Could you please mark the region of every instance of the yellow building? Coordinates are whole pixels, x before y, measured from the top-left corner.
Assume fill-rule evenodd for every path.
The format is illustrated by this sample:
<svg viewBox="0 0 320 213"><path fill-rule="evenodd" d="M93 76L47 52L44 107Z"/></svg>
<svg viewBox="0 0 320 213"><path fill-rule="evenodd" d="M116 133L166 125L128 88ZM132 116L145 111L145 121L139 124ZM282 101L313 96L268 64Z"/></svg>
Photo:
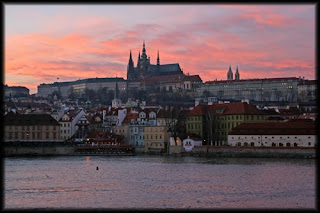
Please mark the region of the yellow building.
<svg viewBox="0 0 320 213"><path fill-rule="evenodd" d="M6 114L4 118L5 127L4 130L4 138L5 142L61 142L60 137L60 125L58 121L57 121L51 116L47 114L16 114L12 112Z"/></svg>
<svg viewBox="0 0 320 213"><path fill-rule="evenodd" d="M168 138L167 127L163 125L161 126L146 126L145 125L144 130L145 152L148 153L155 152L159 153L160 152L166 152L166 148L168 140Z"/></svg>

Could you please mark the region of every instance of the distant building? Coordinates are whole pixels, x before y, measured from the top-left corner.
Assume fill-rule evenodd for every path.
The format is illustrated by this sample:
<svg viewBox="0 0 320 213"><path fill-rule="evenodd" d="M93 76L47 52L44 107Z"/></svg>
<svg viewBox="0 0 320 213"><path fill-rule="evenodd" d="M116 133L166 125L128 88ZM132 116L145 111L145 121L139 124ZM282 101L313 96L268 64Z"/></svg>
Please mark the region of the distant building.
<svg viewBox="0 0 320 213"><path fill-rule="evenodd" d="M233 79L233 74L230 66L227 75L227 80L213 81L208 81L204 83L198 88L196 89L198 97L204 96L208 96L217 97L218 100L227 100L240 101L246 99L250 101L261 102L280 102L297 103L298 99L298 86L300 79L295 77L281 78L248 79L240 79L240 75L237 67L237 70L235 79Z"/></svg>
<svg viewBox="0 0 320 213"><path fill-rule="evenodd" d="M84 94L85 90L88 89L93 90L97 92L100 89L106 88L107 90L111 90L115 91L117 86L120 92L121 91L125 91L126 89L126 81L122 78L90 78L88 79L79 80L68 82L55 82L51 84L40 84L38 87L38 92L36 96L39 97L47 97L53 93L54 92L58 92L56 93L61 94L62 97L67 97L71 94L79 95Z"/></svg>
<svg viewBox="0 0 320 213"><path fill-rule="evenodd" d="M270 123L243 123L234 128L233 129L228 136L228 145L235 146L255 146L262 147L260 146L273 147L316 147L316 126L314 121L305 119L299 120L292 120L285 122L269 124Z"/></svg>
<svg viewBox="0 0 320 213"><path fill-rule="evenodd" d="M29 89L23 86L12 86L4 85L4 94L5 98L12 98L21 97L25 97L29 96Z"/></svg>
<svg viewBox="0 0 320 213"><path fill-rule="evenodd" d="M202 81L199 75L185 75L182 70L178 63L168 64L160 64L160 60L159 51L158 52L157 60L157 64L150 64L150 57L147 56L146 52L145 43L143 43L142 54L138 56L137 65L138 66L134 66L134 64L131 51L130 50L129 60L127 68L127 89L130 90L136 89L137 90L146 90L150 92L156 92L167 91L171 92L186 91L195 91L195 89L199 87Z"/></svg>
<svg viewBox="0 0 320 213"><path fill-rule="evenodd" d="M4 141L7 142L61 142L60 135L60 124L51 116L47 114L22 114L10 112L4 116Z"/></svg>
<svg viewBox="0 0 320 213"><path fill-rule="evenodd" d="M178 74L182 75L183 73L178 63L170 64L164 64L160 65L160 61L159 52L158 50L157 64L151 64L150 61L150 56L148 57L146 53L145 43L143 41L143 44L142 53L140 57L140 51L137 62L137 66L134 66L134 63L132 57L131 50L130 53L129 60L127 68L127 80L130 81L139 81L148 77L154 76L169 75Z"/></svg>
<svg viewBox="0 0 320 213"><path fill-rule="evenodd" d="M299 102L305 103L308 102L312 100L316 100L317 90L317 80L308 80L302 79L298 85L298 92Z"/></svg>

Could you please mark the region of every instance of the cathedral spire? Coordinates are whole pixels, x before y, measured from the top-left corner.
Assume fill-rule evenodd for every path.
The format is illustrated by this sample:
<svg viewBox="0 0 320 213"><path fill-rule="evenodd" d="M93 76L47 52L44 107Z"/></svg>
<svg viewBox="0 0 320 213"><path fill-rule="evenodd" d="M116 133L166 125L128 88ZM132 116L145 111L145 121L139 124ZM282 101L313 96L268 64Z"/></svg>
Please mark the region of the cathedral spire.
<svg viewBox="0 0 320 213"><path fill-rule="evenodd" d="M143 45L142 54L146 52L145 47L145 40L143 40Z"/></svg>
<svg viewBox="0 0 320 213"><path fill-rule="evenodd" d="M129 60L127 68L127 80L132 80L133 77L134 79L134 62L133 64L131 49L130 51Z"/></svg>
<svg viewBox="0 0 320 213"><path fill-rule="evenodd" d="M118 97L118 89L117 78L117 74L116 77L116 83L115 88L114 99L117 99Z"/></svg>
<svg viewBox="0 0 320 213"><path fill-rule="evenodd" d="M240 75L238 70L238 66L237 65L235 76L235 80L240 80Z"/></svg>
<svg viewBox="0 0 320 213"><path fill-rule="evenodd" d="M130 49L129 62L130 65L132 63L133 64L132 56L131 49Z"/></svg>
<svg viewBox="0 0 320 213"><path fill-rule="evenodd" d="M157 60L157 65L160 65L159 50L158 49Z"/></svg>
<svg viewBox="0 0 320 213"><path fill-rule="evenodd" d="M227 74L227 80L233 80L233 73L231 68L231 64L229 67L229 70Z"/></svg>
<svg viewBox="0 0 320 213"><path fill-rule="evenodd" d="M143 41L143 46L141 58L143 59L147 59L147 56L145 46L145 41Z"/></svg>

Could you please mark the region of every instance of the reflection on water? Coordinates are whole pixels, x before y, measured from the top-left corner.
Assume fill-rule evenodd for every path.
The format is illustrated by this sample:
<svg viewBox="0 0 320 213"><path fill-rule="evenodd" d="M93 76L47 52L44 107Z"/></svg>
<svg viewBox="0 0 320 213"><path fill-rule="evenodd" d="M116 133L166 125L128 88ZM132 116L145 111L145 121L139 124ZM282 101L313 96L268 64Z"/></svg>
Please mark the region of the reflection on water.
<svg viewBox="0 0 320 213"><path fill-rule="evenodd" d="M134 156L118 157L96 156L76 156L72 157L5 158L5 200L5 208L117 208L139 208L210 208L272 208L315 208L315 160L307 159L253 159L188 157Z"/></svg>

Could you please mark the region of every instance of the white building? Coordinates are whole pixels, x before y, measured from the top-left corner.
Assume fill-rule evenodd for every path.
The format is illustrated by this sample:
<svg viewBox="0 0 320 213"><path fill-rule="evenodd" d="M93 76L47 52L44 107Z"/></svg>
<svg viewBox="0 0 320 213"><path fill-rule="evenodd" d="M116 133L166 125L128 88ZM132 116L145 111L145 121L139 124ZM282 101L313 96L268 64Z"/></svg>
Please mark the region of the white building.
<svg viewBox="0 0 320 213"><path fill-rule="evenodd" d="M66 111L59 121L60 125L60 136L62 140L66 140L70 138L75 134L77 130L77 126L76 125L82 116L83 115L85 115L85 112L81 109L75 110L74 109Z"/></svg>
<svg viewBox="0 0 320 213"><path fill-rule="evenodd" d="M192 151L192 149L196 146L202 146L202 140L198 138L199 139L195 138L190 138L190 136L187 137L189 138L187 138L182 141L183 147L185 151Z"/></svg>
<svg viewBox="0 0 320 213"><path fill-rule="evenodd" d="M272 125L269 123L243 123L234 128L233 129L228 136L228 145L233 146L250 146L263 147L261 146L270 147L316 147L316 129L315 122L311 120L304 119L298 120L290 120L286 122L276 123L272 123Z"/></svg>

